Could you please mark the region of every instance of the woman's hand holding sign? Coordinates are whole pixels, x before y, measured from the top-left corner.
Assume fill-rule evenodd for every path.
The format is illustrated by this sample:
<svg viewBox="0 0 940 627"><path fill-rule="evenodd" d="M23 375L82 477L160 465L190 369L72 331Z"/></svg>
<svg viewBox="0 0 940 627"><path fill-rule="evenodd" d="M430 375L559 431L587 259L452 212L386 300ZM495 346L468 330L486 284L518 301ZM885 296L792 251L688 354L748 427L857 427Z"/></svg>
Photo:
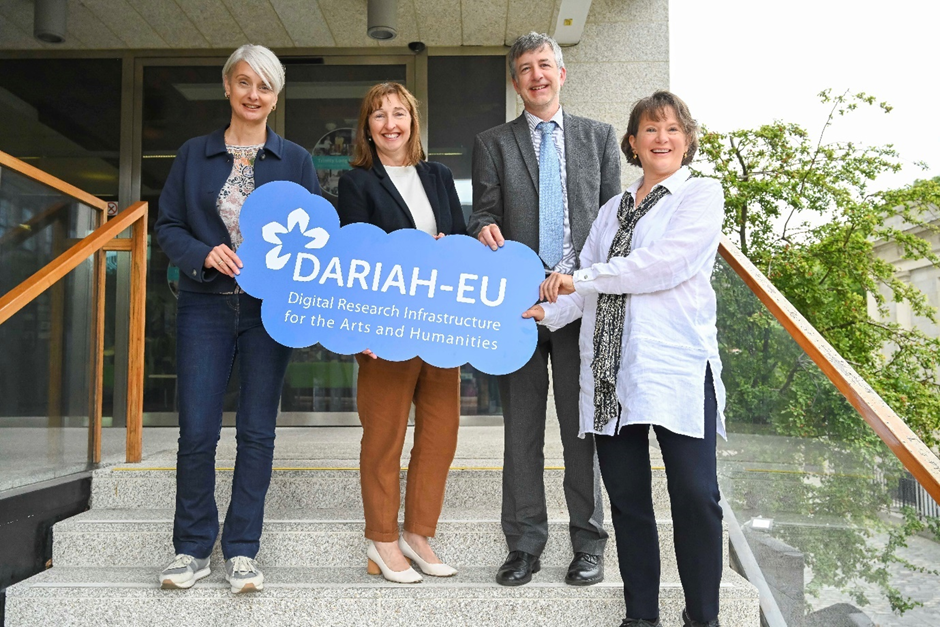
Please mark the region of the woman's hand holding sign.
<svg viewBox="0 0 940 627"><path fill-rule="evenodd" d="M214 246L205 259L204 268L215 269L229 277L233 277L240 274L240 268L244 267L238 256L225 243Z"/></svg>

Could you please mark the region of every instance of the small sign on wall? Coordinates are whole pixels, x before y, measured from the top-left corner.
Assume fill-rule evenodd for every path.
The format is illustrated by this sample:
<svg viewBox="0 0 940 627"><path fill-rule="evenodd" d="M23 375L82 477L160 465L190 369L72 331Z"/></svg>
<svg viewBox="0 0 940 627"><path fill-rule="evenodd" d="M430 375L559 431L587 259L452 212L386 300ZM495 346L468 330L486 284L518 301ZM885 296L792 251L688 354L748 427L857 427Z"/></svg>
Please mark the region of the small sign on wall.
<svg viewBox="0 0 940 627"><path fill-rule="evenodd" d="M409 228L388 234L371 224L353 224L340 228L337 214L329 202L294 183L278 181L256 188L241 210L240 227L244 240L237 253L244 265L237 282L248 293L263 300L262 321L272 338L286 346L305 347L317 343L338 354L352 354L368 349L386 360L401 361L417 356L438 367L452 367L468 363L488 374L505 374L521 368L534 352L538 333L534 320L521 318L521 314L538 299L538 286L545 276L542 262L530 248L512 241L494 252L468 236L452 235L437 240L423 232Z"/></svg>

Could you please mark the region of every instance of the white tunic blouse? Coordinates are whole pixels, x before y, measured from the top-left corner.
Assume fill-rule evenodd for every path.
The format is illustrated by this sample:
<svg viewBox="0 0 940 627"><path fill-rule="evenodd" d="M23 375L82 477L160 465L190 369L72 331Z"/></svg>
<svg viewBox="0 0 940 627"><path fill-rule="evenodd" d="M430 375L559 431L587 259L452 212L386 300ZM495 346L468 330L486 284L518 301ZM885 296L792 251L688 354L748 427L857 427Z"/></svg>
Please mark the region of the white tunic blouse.
<svg viewBox="0 0 940 627"><path fill-rule="evenodd" d="M619 424L652 424L662 426L675 433L700 438L704 437L704 383L707 364L711 365L718 405L717 433L725 437L724 415L725 391L720 378L721 369L716 332L716 298L710 282L723 221L723 191L716 179L690 178L690 171L686 166L661 183L670 191L636 225L630 255L606 259L619 225L617 214L622 196L614 197L601 208L580 255L581 269L574 273L575 294L560 297L556 303L542 303L546 315L541 324L554 331L583 316L580 337L580 436L590 432L613 436L617 421L612 420L600 432L594 430L594 384L591 366L598 293L628 294L616 391L622 410ZM626 189L635 198L642 178Z"/></svg>

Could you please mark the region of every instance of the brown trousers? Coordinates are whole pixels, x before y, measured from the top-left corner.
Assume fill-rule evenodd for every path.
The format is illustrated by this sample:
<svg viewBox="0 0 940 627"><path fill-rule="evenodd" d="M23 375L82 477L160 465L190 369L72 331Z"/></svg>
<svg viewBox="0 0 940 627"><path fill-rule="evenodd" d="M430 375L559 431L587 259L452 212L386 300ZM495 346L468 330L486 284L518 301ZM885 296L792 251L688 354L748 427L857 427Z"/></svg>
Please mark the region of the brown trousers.
<svg viewBox="0 0 940 627"><path fill-rule="evenodd" d="M360 471L367 539L380 542L396 541L399 535L398 516L400 505L400 465L411 403L415 404L414 442L407 471L404 530L433 538L442 507L447 475L456 450L460 410L459 387L459 368L442 369L429 365L418 357L402 362L394 362L357 355L359 365L357 403L363 434L361 444Z"/></svg>

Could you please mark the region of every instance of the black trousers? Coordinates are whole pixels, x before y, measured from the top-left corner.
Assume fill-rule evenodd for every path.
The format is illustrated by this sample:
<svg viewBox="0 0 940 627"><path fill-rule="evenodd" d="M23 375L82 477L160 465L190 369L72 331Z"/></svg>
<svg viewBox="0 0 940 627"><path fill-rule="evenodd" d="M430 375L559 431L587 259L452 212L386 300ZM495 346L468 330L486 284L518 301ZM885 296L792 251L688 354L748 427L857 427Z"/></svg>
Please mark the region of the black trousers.
<svg viewBox="0 0 940 627"><path fill-rule="evenodd" d="M688 613L693 620L703 622L717 619L719 611L719 588L722 569L722 514L716 470L716 434L717 404L711 370L707 366L705 376L704 438L700 439L676 434L660 426L653 426L664 458L674 528L676 557ZM649 425L626 425L614 436L594 436L603 480L609 496L623 582L627 617L655 620L659 615L660 560L656 521L652 502L649 448Z"/></svg>

